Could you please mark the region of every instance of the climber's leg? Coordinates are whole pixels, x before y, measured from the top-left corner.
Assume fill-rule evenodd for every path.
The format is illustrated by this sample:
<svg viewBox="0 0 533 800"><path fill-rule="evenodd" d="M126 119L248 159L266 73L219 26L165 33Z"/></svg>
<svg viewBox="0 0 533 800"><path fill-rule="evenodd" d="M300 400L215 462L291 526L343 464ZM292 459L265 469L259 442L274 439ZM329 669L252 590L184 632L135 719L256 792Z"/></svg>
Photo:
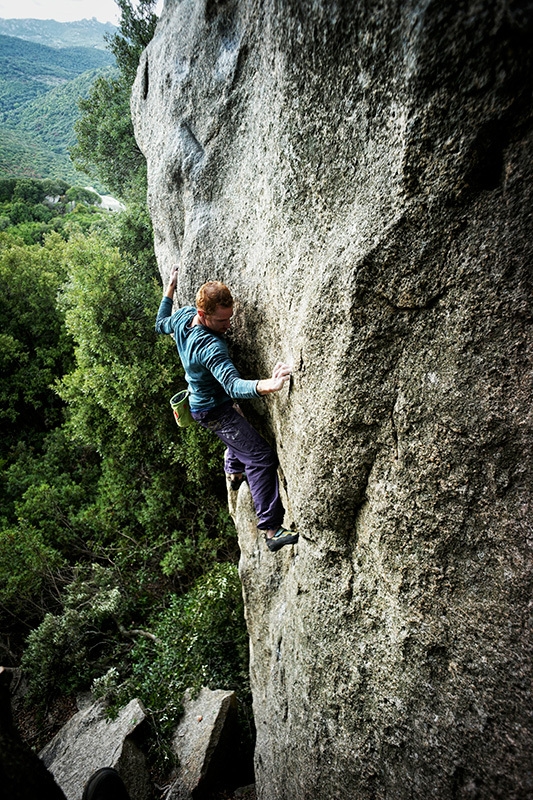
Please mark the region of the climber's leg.
<svg viewBox="0 0 533 800"><path fill-rule="evenodd" d="M230 447L227 447L224 456L224 468L227 475L238 475L242 474L245 470L245 466L235 453L231 449Z"/></svg>
<svg viewBox="0 0 533 800"><path fill-rule="evenodd" d="M277 530L283 522L284 510L279 494L277 471L278 462L276 454L259 433L229 403L221 408L206 412L193 412L193 417L204 427L214 432L226 445L230 454L230 463L239 463L244 467L258 518L258 527L262 530Z"/></svg>

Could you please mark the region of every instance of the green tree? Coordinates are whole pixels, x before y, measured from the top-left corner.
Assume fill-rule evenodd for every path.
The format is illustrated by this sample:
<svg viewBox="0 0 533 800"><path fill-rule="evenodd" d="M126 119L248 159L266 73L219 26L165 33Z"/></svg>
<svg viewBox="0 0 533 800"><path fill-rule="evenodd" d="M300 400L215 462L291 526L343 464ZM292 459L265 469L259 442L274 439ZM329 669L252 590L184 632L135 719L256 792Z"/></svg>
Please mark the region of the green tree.
<svg viewBox="0 0 533 800"><path fill-rule="evenodd" d="M119 632L128 611L128 592L117 580L117 574L111 569L94 564L76 569L74 578L64 591L61 612L46 614L41 624L30 633L22 665L30 676L30 694L35 700L48 696L55 688L67 693L86 686L96 677L104 671L108 663L120 657L120 652L125 649Z"/></svg>
<svg viewBox="0 0 533 800"><path fill-rule="evenodd" d="M88 98L80 100L79 105L82 115L75 125L77 144L71 149L71 155L77 167L89 174L95 173L101 181L120 197L127 197L138 183L145 184L145 163L144 158L135 141L129 103L131 91L141 53L153 37L158 18L153 12L156 0L139 0L135 7L131 0L115 0L121 10L121 20L118 33L108 39L109 48L115 56L119 71L119 78L100 77L93 85Z"/></svg>
<svg viewBox="0 0 533 800"><path fill-rule="evenodd" d="M149 709L156 714L163 726L172 729L179 714L180 701L186 688L199 689L202 685L217 688L239 689L246 694L248 685L248 641L245 626L241 584L236 566L228 563L215 564L196 581L190 591L183 595L169 595L165 608L155 613L148 622L154 637L140 637L133 648L132 657L134 666L130 675L121 686L118 681L118 672L96 683L105 691L116 695L121 704L139 696Z"/></svg>
<svg viewBox="0 0 533 800"><path fill-rule="evenodd" d="M12 199L17 180L13 178L0 178L0 202L10 201Z"/></svg>
<svg viewBox="0 0 533 800"><path fill-rule="evenodd" d="M51 384L71 368L73 350L72 341L65 328L63 311L57 308L56 299L60 288L66 277L63 255L65 243L59 235L52 234L44 246L27 246L5 232L0 241L0 363L2 378L0 385L0 449L4 459L9 458L9 453L22 442L32 445L45 433L61 423L63 402L50 390Z"/></svg>
<svg viewBox="0 0 533 800"><path fill-rule="evenodd" d="M34 179L18 179L13 191L13 200L23 201L31 205L39 203L44 197L42 182Z"/></svg>
<svg viewBox="0 0 533 800"><path fill-rule="evenodd" d="M64 565L64 560L56 546L66 528L64 516L58 526L58 487L52 487L53 473L42 476L46 438L61 426L63 418L63 403L51 387L73 365L73 343L65 328L64 313L57 306L57 295L66 277L63 254L65 242L58 234L51 234L44 245L25 245L18 234L0 234L0 376L0 605L11 620L15 614L27 622L36 618L53 598L58 599L58 576ZM62 455L60 472L65 471L65 461Z"/></svg>
<svg viewBox="0 0 533 800"><path fill-rule="evenodd" d="M0 539L0 579L9 572L9 559L16 559L17 570L0 599L7 606L18 590L17 608L29 616L33 604L46 611L46 597L51 599L51 609L31 636L25 662L34 691L42 697L49 691L77 689L102 673L103 664L112 664L125 679L146 651L133 649L131 631L159 625L157 608L186 593L203 574L212 573L203 594L183 607L194 653L203 653L196 674L238 683L242 658L224 662L228 653L240 651L244 622L234 601L236 573L217 572L217 564L237 557L234 531L225 507L220 444L200 428L177 429L168 404L179 377L172 340L155 335L153 325L160 294L152 259L127 257L101 234L77 235L61 246L62 259L69 274L62 301L66 326L75 343L75 366L56 386L68 409L68 423L48 436L39 459L27 452L8 471L8 488L15 500L13 520ZM184 680L191 672L189 666L161 699L164 706L170 697L177 707ZM111 237L126 240L141 229L137 220L132 227L115 224ZM213 652L205 672L210 632L216 631L221 643L212 640ZM52 596L50 576L56 574L59 596ZM219 611L232 609L231 622ZM17 531L25 530L17 551ZM194 631L193 620L205 628ZM105 565L105 572L92 565Z"/></svg>
<svg viewBox="0 0 533 800"><path fill-rule="evenodd" d="M106 37L111 51L114 55L121 74L130 85L134 82L138 64L142 52L153 38L158 19L153 10L157 0L138 0L136 6L129 0L115 0L121 11L121 19L118 32L111 36Z"/></svg>
<svg viewBox="0 0 533 800"><path fill-rule="evenodd" d="M94 83L87 99L79 100L79 107L82 115L75 125L77 143L71 150L71 156L77 168L89 174L96 174L100 181L114 193L121 197L125 197L135 182L136 176L145 169L145 160L135 141L129 105L131 85L123 78L111 79L100 77Z"/></svg>
<svg viewBox="0 0 533 800"><path fill-rule="evenodd" d="M65 194L66 200L70 202L82 203L88 205L99 205L101 202L99 195L87 189L75 186L68 189Z"/></svg>
<svg viewBox="0 0 533 800"><path fill-rule="evenodd" d="M173 420L168 401L183 375L178 370L171 338L156 336L153 328L160 292L152 260L130 259L96 235L72 239L65 249L70 278L65 294L66 324L75 341L76 368L64 377L57 389L69 408L69 431L80 443L94 446L102 459L102 476L98 500L103 540L107 542L127 532L139 545L134 558L163 564L164 573L185 584L231 546L232 529L215 489L224 490L212 473L219 470L220 447L201 429L180 432ZM205 480L215 491L201 489Z"/></svg>
<svg viewBox="0 0 533 800"><path fill-rule="evenodd" d="M50 191L68 190L68 184L60 182L16 180L6 187L8 196L25 198L2 204L11 214L13 206L25 209L24 218L42 218L42 222L25 222L14 225L9 217L7 233L0 234L0 448L0 603L11 618L15 612L28 620L39 617L49 602L57 603L61 586L71 578L62 552L70 565L86 549L84 541L90 538L92 530L82 518L84 509L92 502L100 471L94 457L94 448L84 448L66 441L62 429L64 404L54 389L54 383L73 367L74 359L73 342L65 328L64 311L57 306L58 294L67 277L65 250L69 228L80 231L80 214L65 215L61 203L51 208L31 204L35 198ZM53 232L46 238L56 220L61 222L63 236Z"/></svg>
<svg viewBox="0 0 533 800"><path fill-rule="evenodd" d="M44 194L44 196L56 197L64 195L71 186L67 182L61 179L44 179L42 183Z"/></svg>

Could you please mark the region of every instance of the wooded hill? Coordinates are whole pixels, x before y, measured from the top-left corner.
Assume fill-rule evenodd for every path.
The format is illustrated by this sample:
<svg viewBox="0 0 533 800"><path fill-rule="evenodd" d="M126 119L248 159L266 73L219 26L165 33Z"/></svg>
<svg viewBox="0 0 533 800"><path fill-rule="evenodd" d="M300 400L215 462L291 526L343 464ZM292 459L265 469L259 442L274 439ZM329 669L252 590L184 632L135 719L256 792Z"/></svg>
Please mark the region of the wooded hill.
<svg viewBox="0 0 533 800"><path fill-rule="evenodd" d="M3 175L35 177L61 177L78 183L80 179L68 156L69 149L74 143L73 125L79 115L78 98L87 96L91 85L100 73L114 69L114 57L108 51L91 46L53 47L11 36L0 35L0 123L2 130L0 145L0 169ZM1 20L3 23L36 21ZM70 24L53 22L54 28ZM101 28L113 27L98 24Z"/></svg>

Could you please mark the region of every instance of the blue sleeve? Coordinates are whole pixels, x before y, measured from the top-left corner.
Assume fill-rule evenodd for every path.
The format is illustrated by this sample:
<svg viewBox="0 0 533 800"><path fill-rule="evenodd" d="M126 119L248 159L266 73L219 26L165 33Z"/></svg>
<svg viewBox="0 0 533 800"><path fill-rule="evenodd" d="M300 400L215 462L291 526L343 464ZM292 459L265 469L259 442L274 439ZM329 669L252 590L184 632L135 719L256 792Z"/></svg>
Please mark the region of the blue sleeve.
<svg viewBox="0 0 533 800"><path fill-rule="evenodd" d="M236 400L253 399L261 396L257 391L257 380L245 380L241 378L238 371L231 360L223 343L216 342L207 349L206 356L202 359L204 364L220 384L231 399Z"/></svg>
<svg viewBox="0 0 533 800"><path fill-rule="evenodd" d="M173 301L164 295L161 302L156 319L155 327L156 333L167 334L174 334L181 322L195 311L192 306L186 306L179 308L176 312L172 313Z"/></svg>
<svg viewBox="0 0 533 800"><path fill-rule="evenodd" d="M155 329L157 333L165 334L169 334L173 333L172 318L172 300L165 296L162 299L156 318Z"/></svg>

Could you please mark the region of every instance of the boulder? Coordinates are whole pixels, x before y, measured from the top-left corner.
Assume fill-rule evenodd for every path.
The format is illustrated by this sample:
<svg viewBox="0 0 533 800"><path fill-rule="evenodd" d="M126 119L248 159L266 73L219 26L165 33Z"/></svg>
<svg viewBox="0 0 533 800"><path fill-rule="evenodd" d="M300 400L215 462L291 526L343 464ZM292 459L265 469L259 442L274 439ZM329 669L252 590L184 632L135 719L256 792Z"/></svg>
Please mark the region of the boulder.
<svg viewBox="0 0 533 800"><path fill-rule="evenodd" d="M257 733L255 764L259 800L406 799L526 798L533 794L532 651L530 615L533 511L532 189L533 185L532 6L506 0L382 0L370 3L363 0L167 0L153 40L142 56L132 98L135 133L148 165L148 197L162 277L181 257L180 299L189 303L203 280L223 279L239 300L233 339L234 357L244 377L267 377L278 359L293 364L292 382L283 392L247 405L244 412L277 448L289 523L300 529L300 544L270 554L255 532L246 488L240 488L236 518L242 549L240 566L251 646L251 681Z"/></svg>
<svg viewBox="0 0 533 800"><path fill-rule="evenodd" d="M179 764L177 776L168 795L168 800L200 800L215 791L236 788L243 765L239 761L241 754L237 721L237 703L235 693L231 691L213 690L203 687L197 696L189 689L186 693L183 701L184 713L173 739L173 750L178 759Z"/></svg>
<svg viewBox="0 0 533 800"><path fill-rule="evenodd" d="M132 700L128 705L121 709L115 719L110 720L106 717L104 704L100 702L85 707L72 717L53 739L39 754L41 760L52 774L68 800L81 800L84 786L90 776L100 767L113 767L119 772L132 800L148 800L152 795L144 756L138 745L138 737L142 736L145 711L138 700Z"/></svg>

